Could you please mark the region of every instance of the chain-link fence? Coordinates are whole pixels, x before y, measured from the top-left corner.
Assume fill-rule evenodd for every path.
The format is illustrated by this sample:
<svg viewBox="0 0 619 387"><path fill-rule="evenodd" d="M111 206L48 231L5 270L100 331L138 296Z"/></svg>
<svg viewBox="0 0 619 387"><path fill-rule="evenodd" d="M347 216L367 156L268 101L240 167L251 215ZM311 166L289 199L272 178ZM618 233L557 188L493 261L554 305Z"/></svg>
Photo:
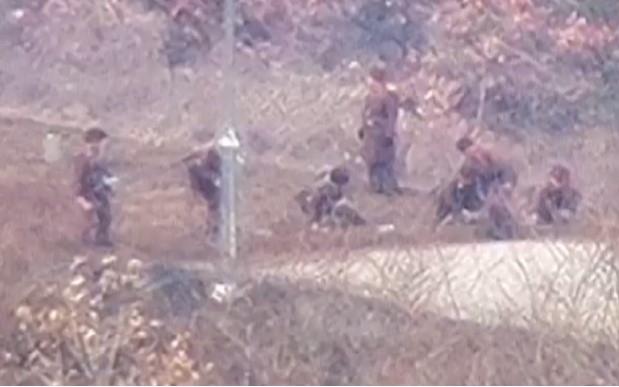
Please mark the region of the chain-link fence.
<svg viewBox="0 0 619 387"><path fill-rule="evenodd" d="M3 142L0 202L1 306L4 310L2 378L9 383L156 384L615 384L619 379L617 359L617 213L618 139L616 124L616 2L515 1L237 0L234 29L225 26L224 0L104 0L92 3L75 0L42 0L1 4L0 44L7 55L0 64L0 128ZM501 241L486 234L493 215L487 207L465 221L456 217L435 228L437 201L457 176L464 159L454 143L467 134L517 170L519 179L507 204L518 233ZM113 198L112 248L89 247L80 241L82 215L74 201L72 154L80 150L83 129L102 126L110 136L107 158L119 181ZM394 159L388 159L400 189L390 195L374 192L369 167L361 131L369 94L389 91L398 95ZM206 144L218 144L225 163L221 184L223 241L236 241L224 251L209 234L213 210L192 188L184 159ZM566 164L583 199L568 225L537 226L532 217L551 165ZM345 167L349 176L341 200L312 201L333 167ZM374 69L384 69L388 83L383 89L368 80ZM236 45L231 65L227 42L232 31ZM310 218L318 208L327 222Z"/></svg>

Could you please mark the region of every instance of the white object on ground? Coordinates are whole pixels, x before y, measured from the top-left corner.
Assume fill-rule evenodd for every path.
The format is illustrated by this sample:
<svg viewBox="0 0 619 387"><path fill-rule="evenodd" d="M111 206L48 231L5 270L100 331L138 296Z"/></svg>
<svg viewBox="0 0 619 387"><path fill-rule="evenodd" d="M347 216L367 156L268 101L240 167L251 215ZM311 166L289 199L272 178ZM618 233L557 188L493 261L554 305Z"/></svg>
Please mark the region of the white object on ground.
<svg viewBox="0 0 619 387"><path fill-rule="evenodd" d="M392 224L384 224L378 226L378 232L382 234L391 232L395 231L395 226Z"/></svg>
<svg viewBox="0 0 619 387"><path fill-rule="evenodd" d="M234 284L228 283L229 284L223 283L217 283L213 285L213 287L210 296L212 299L219 303L223 303L224 301L229 300L233 293L236 288Z"/></svg>

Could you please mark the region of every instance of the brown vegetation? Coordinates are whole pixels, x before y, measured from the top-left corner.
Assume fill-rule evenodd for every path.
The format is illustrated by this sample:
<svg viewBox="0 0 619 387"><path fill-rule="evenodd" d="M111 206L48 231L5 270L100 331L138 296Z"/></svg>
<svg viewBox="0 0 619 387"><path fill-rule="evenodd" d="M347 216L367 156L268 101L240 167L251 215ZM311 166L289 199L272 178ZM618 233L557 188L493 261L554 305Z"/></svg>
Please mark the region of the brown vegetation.
<svg viewBox="0 0 619 387"><path fill-rule="evenodd" d="M0 48L5 54L0 65L0 135L2 143L0 181L0 311L6 312L2 331L7 350L1 373L7 382L54 383L200 383L525 384L613 384L619 382L616 367L616 337L609 336L603 345L583 340L577 330L564 332L531 323L528 329L464 322L410 308L401 297L390 300L298 281L239 280L241 290L224 308L210 298L209 280L199 271L197 295L184 289L170 305L182 310L166 311L165 296L141 285L111 291L116 295L95 306L84 301L104 292L101 282L131 276L124 261L82 281L70 270L71 258L85 253L76 239L76 209L71 197L68 160L85 125L100 124L112 133L110 155L121 182L116 201L116 254L122 259L140 259L148 268L156 261L168 268L182 262L208 261L218 265L217 253L205 242L205 210L192 199L180 160L198 143L210 138L223 121L221 2L204 0L188 1L182 8L167 8L175 2L126 0L44 0L0 3ZM612 0L583 2L482 0L398 1L309 0L241 1L238 104L244 159L241 193L242 265L251 269L281 263L355 259L358 249L413 246L477 240L472 228L448 227L434 234L427 226L432 218L432 191L452 175L460 161L452 143L467 132L494 146L517 166L521 183L515 195L517 213L529 209L550 165L559 161L571 167L584 199L581 215L570 229L549 230L551 235L616 242L618 184L617 85L617 4ZM403 183L415 193L386 201L367 192L356 136L367 70L378 60L387 63L407 104L399 127L402 144L397 167ZM308 231L292 197L325 165L343 163L352 170L349 193L370 224L363 228L326 234ZM50 127L62 135L65 158L54 164L43 163L40 144ZM89 252L91 270L101 270L100 252ZM89 295L72 302L67 288ZM158 269L144 274L149 278L170 273ZM16 330L19 341L11 343L8 326ZM184 348L187 329L194 344ZM169 313L183 317L168 324ZM536 228L529 236L549 234ZM87 351L79 344L94 339ZM184 314L195 309L193 320ZM133 327L132 318L144 322Z"/></svg>
<svg viewBox="0 0 619 387"><path fill-rule="evenodd" d="M449 319L431 313L413 312L390 302L305 282L291 282L273 278L240 282L231 293L216 292L223 284L215 271L200 279L190 272L163 266L148 269L138 260L123 262L108 256L101 261L78 259L56 280L35 289L14 311L13 333L3 359L2 378L7 383L48 384L271 384L511 384L616 384L619 380L619 369L613 361L618 352L610 343L583 343L558 331L551 333L544 328L526 329L500 325L491 328L479 324Z"/></svg>

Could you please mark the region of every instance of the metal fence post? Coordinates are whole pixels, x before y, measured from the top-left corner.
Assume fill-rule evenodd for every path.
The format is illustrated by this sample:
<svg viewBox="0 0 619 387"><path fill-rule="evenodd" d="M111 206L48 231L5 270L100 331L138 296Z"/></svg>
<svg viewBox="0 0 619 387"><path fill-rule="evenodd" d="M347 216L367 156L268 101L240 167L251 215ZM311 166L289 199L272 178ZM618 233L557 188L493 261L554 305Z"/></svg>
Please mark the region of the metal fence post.
<svg viewBox="0 0 619 387"><path fill-rule="evenodd" d="M222 197L220 213L221 219L220 249L232 269L237 258L238 243L237 228L237 167L240 142L235 124L236 84L235 57L235 0L226 0L224 14L225 18L226 48L226 56L224 64L225 100L225 124L218 132L217 146L222 156L222 184L221 189Z"/></svg>
<svg viewBox="0 0 619 387"><path fill-rule="evenodd" d="M240 145L235 128L230 125L219 138L217 144L222 156L223 166L221 188L222 196L220 213L221 217L220 250L233 265L237 257L238 244L237 227L237 163Z"/></svg>

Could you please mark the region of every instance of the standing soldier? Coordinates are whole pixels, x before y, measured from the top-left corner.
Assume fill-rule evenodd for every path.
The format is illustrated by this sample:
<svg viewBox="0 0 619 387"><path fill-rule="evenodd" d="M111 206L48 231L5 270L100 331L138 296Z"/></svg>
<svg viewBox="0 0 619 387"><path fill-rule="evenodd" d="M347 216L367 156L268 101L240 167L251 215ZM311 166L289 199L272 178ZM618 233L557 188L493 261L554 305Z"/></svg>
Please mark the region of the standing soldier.
<svg viewBox="0 0 619 387"><path fill-rule="evenodd" d="M370 71L369 86L370 90L365 102L362 114L362 126L358 133L359 138L362 142L362 156L368 168L370 187L374 192L388 195L401 192L395 174L395 168L397 140L396 129L400 102L399 97L392 86L387 81L387 74L384 69L375 67Z"/></svg>
<svg viewBox="0 0 619 387"><path fill-rule="evenodd" d="M85 148L78 154L74 160L77 202L83 210L86 224L82 234L82 241L89 244L92 240L92 232L95 230L94 241L97 246L113 246L110 236L110 228L112 219L110 197L113 193L112 185L116 179L110 172L102 159L103 152L109 135L100 128L95 127L85 131L84 138Z"/></svg>
<svg viewBox="0 0 619 387"><path fill-rule="evenodd" d="M221 191L222 165L222 157L214 146L211 146L206 149L196 152L184 159L188 172L192 192L201 196L207 202L208 210L207 226L209 235L213 238L217 238L220 231L220 213Z"/></svg>

